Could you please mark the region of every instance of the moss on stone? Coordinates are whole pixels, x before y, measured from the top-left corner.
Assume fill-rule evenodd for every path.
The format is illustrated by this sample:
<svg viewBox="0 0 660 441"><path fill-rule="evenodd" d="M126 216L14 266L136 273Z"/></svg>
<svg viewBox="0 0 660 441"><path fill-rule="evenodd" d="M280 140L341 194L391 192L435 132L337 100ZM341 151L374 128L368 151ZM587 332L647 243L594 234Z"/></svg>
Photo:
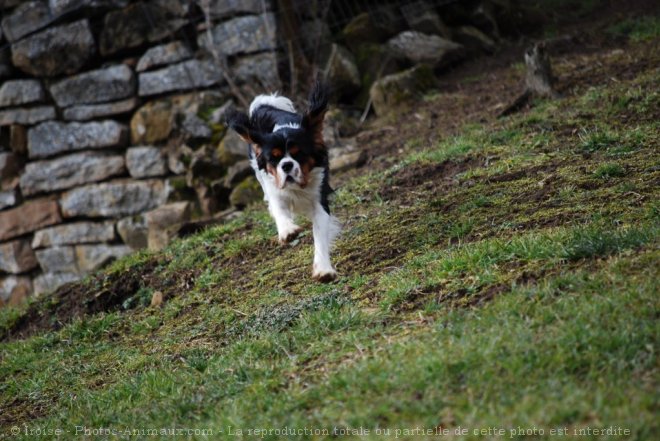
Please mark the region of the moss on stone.
<svg viewBox="0 0 660 441"><path fill-rule="evenodd" d="M244 208L252 203L263 199L263 192L258 182L255 177L250 176L234 188L229 198L231 205L238 208Z"/></svg>
<svg viewBox="0 0 660 441"><path fill-rule="evenodd" d="M409 105L416 98L426 93L436 85L436 80L432 68L425 64L421 64L414 67L398 73L386 76L380 79L373 84L370 90L370 95L374 109L377 115L385 115L395 109L400 112L402 105Z"/></svg>

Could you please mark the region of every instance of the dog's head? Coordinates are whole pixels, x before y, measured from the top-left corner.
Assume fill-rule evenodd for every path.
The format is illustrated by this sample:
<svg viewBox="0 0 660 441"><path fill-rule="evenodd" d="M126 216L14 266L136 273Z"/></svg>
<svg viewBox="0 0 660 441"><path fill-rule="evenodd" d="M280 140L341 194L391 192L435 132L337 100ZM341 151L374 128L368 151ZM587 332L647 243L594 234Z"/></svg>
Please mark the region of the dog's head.
<svg viewBox="0 0 660 441"><path fill-rule="evenodd" d="M291 185L296 185L304 189L309 182L311 171L316 167L323 167L327 161L327 151L322 135L324 118L328 104L327 91L324 85L317 81L310 95L308 110L300 117L300 123L291 123L278 127L276 131L268 132L261 130L259 121L254 118L250 119L245 113L233 111L227 115L227 124L249 143L259 168L271 175L278 189L282 189Z"/></svg>

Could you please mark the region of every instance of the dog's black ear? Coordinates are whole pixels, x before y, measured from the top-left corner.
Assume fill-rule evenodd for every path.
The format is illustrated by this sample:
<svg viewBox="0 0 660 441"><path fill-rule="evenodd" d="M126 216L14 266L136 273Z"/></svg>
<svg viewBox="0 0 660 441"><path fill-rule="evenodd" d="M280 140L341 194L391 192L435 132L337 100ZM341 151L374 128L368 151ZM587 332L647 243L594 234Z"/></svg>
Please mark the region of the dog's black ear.
<svg viewBox="0 0 660 441"><path fill-rule="evenodd" d="M262 151L262 147L265 141L264 136L257 130L253 129L250 119L246 113L239 112L234 109L229 109L225 115L225 121L228 127L234 130L245 141L250 145L250 149L252 150L256 157L260 156Z"/></svg>
<svg viewBox="0 0 660 441"><path fill-rule="evenodd" d="M318 77L309 95L308 111L304 114L302 121L302 125L313 133L315 144L322 146L324 146L324 142L322 136L323 126L323 122L328 106L329 87Z"/></svg>
<svg viewBox="0 0 660 441"><path fill-rule="evenodd" d="M226 112L225 117L226 125L235 131L242 139L251 144L262 145L264 141L263 137L259 131L253 129L248 115L242 112L236 111L235 109L231 109Z"/></svg>
<svg viewBox="0 0 660 441"><path fill-rule="evenodd" d="M234 109L228 109L225 114L225 121L226 125L235 131L246 141L250 142L249 135L250 124L249 117L244 113L238 111Z"/></svg>

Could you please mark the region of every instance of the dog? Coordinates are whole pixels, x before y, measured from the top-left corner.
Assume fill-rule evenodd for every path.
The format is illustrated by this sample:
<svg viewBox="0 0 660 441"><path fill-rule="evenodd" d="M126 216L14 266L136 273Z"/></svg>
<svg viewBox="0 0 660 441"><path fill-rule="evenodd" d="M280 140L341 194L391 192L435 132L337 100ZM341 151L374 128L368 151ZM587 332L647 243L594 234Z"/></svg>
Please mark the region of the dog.
<svg viewBox="0 0 660 441"><path fill-rule="evenodd" d="M313 222L314 255L312 277L318 281L326 283L336 279L337 273L330 260L330 251L340 230L339 221L330 213L329 196L333 191L329 184L329 163L327 149L322 135L324 118L328 107L328 88L320 81L316 81L309 95L307 112L301 114L297 112L291 100L276 93L269 95L258 95L250 104L248 114L233 110L227 114L227 125L248 143L248 156L256 177L262 188L269 211L276 224L280 244L284 245L295 239L303 229L295 223L295 215L304 215Z"/></svg>

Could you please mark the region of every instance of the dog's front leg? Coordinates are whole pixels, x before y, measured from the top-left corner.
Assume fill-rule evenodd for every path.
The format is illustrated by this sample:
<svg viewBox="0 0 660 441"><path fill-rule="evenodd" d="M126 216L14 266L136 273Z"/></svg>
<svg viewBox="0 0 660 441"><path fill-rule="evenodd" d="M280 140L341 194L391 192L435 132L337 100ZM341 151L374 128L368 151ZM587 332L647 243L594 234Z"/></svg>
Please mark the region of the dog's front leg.
<svg viewBox="0 0 660 441"><path fill-rule="evenodd" d="M293 217L293 213L276 198L273 200L269 201L269 210L274 220L275 220L278 232L278 241L283 245L292 241L297 237L302 230L302 228L295 224Z"/></svg>
<svg viewBox="0 0 660 441"><path fill-rule="evenodd" d="M330 260L330 252L334 240L339 231L339 225L336 219L328 213L317 203L313 216L313 225L314 247L315 249L312 275L314 279L324 283L329 282L335 279L337 274Z"/></svg>

